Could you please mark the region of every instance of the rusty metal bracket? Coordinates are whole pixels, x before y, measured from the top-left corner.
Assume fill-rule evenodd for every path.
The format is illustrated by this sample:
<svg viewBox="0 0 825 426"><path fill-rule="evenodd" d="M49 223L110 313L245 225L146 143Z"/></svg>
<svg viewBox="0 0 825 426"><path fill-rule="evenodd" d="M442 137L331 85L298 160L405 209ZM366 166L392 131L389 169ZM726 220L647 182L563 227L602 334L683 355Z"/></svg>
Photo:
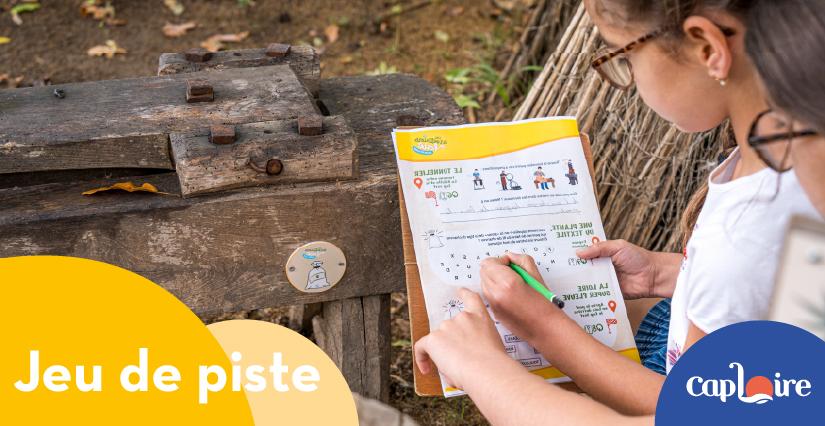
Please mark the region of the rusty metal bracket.
<svg viewBox="0 0 825 426"><path fill-rule="evenodd" d="M323 134L323 117L319 115L314 116L305 116L298 118L297 122L298 126L298 133L303 136L315 136Z"/></svg>

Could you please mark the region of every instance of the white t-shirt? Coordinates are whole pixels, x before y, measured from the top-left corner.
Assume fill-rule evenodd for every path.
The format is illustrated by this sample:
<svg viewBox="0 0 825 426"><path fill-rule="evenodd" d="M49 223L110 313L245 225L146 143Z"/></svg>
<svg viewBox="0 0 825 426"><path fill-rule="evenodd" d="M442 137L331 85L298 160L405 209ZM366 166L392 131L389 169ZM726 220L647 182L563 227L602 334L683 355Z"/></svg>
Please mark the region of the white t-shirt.
<svg viewBox="0 0 825 426"><path fill-rule="evenodd" d="M752 175L730 180L740 156L738 149L710 175L708 195L686 249L672 300L666 364L668 373L682 354L690 322L704 332L709 333L730 324L752 320L764 319L767 315L782 243L790 217L795 214L820 217L800 186L794 170L779 175L768 167Z"/></svg>

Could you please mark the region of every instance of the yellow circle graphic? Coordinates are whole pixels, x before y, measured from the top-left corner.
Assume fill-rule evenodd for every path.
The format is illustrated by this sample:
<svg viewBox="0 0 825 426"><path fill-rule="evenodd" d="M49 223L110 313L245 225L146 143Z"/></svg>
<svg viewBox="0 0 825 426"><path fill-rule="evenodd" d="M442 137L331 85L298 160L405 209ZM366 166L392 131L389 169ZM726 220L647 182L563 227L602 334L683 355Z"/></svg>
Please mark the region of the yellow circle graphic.
<svg viewBox="0 0 825 426"><path fill-rule="evenodd" d="M296 333L277 325L242 321L214 324L208 329L184 304L164 289L135 273L104 263L79 258L39 256L0 259L0 282L5 290L0 298L0 378L0 424L67 424L100 425L193 424L206 425L297 424L357 424L353 399L340 372L319 348ZM261 364L268 387L260 392L249 392L233 381L245 378L232 374L249 364ZM287 391L272 390L276 377L270 370L275 352L279 352L283 366L290 369L278 378L291 386ZM317 368L317 389L307 392L314 376L304 367L292 382L294 371L302 365ZM320 421L317 408L323 406L336 421ZM242 353L239 363L229 359L233 350ZM223 386L218 387L221 370L227 378Z"/></svg>
<svg viewBox="0 0 825 426"><path fill-rule="evenodd" d="M246 392L256 425L358 425L356 406L348 385L340 371L326 354L317 346L301 335L287 328L267 322L248 320L231 320L212 324L208 327L230 357L235 353L237 362L233 361L244 379L251 366L267 366L267 379L271 381L264 392ZM313 380L312 368L317 369L317 380Z"/></svg>

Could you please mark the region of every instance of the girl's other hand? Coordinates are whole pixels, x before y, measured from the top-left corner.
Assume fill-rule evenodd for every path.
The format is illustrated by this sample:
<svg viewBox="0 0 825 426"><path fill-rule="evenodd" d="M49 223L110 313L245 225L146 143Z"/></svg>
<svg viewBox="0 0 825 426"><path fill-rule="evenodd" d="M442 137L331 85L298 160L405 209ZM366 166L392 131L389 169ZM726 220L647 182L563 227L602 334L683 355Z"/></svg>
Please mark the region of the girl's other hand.
<svg viewBox="0 0 825 426"><path fill-rule="evenodd" d="M467 377L489 367L497 362L514 362L505 352L501 338L480 296L462 287L459 291L459 298L463 301L464 309L459 315L452 319L442 322L438 328L414 344L415 360L422 373L428 374L436 368L444 375L452 386L462 389L467 385Z"/></svg>
<svg viewBox="0 0 825 426"><path fill-rule="evenodd" d="M483 293L489 304L497 320L501 321L509 330L522 339L532 342L539 337L541 330L540 325L547 322L548 315L561 312L558 308L525 283L523 279L514 271L510 268L509 264L513 263L521 267L532 276L544 284L534 260L530 256L507 252L504 256L496 258L487 258L481 262L481 282Z"/></svg>
<svg viewBox="0 0 825 426"><path fill-rule="evenodd" d="M577 255L581 258L587 260L603 257L610 258L614 264L621 289L625 299L636 299L656 296L656 254L624 240L609 240L596 243L592 246L576 251Z"/></svg>

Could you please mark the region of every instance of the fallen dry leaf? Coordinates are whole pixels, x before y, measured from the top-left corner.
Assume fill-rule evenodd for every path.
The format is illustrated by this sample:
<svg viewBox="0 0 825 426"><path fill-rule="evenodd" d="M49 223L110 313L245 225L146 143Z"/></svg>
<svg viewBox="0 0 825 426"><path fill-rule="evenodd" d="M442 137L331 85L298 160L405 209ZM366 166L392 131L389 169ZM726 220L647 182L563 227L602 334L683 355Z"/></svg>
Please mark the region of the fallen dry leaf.
<svg viewBox="0 0 825 426"><path fill-rule="evenodd" d="M171 195L164 192L160 192L155 186L149 183L144 183L139 186L134 185L131 181L123 182L116 183L110 186L102 187L89 190L82 193L82 195L92 195L97 193L118 190L129 192L145 192L168 195Z"/></svg>
<svg viewBox="0 0 825 426"><path fill-rule="evenodd" d="M168 22L164 25L163 30L164 35L171 38L180 37L186 34L189 30L194 29L197 25L195 21L190 21L180 24L173 24Z"/></svg>
<svg viewBox="0 0 825 426"><path fill-rule="evenodd" d="M180 0L164 0L164 5L176 16L180 16L184 11L184 6L178 1Z"/></svg>
<svg viewBox="0 0 825 426"><path fill-rule="evenodd" d="M0 74L0 84L7 83L8 87L15 88L20 87L20 86L24 79L23 75L16 77L12 77L7 73L3 73L5 74Z"/></svg>
<svg viewBox="0 0 825 426"><path fill-rule="evenodd" d="M249 36L249 32L245 31L237 34L217 34L210 37L201 43L201 47L202 47L212 52L216 52L225 48L224 43L231 42L241 42Z"/></svg>
<svg viewBox="0 0 825 426"><path fill-rule="evenodd" d="M99 0L97 0L90 2L84 2L80 7L80 11L82 15L100 21L109 26L118 26L125 25L126 21L115 17L116 12L114 6L107 2L105 5L100 5L103 3Z"/></svg>
<svg viewBox="0 0 825 426"><path fill-rule="evenodd" d="M8 37L0 36L0 44L6 44L11 42L11 39Z"/></svg>
<svg viewBox="0 0 825 426"><path fill-rule="evenodd" d="M113 58L117 54L126 54L128 51L118 46L114 40L107 40L105 45L99 45L91 48L86 52L90 56L104 56L109 59Z"/></svg>
<svg viewBox="0 0 825 426"><path fill-rule="evenodd" d="M339 28L338 26L333 24L326 27L324 31L325 34L329 43L334 43L339 37Z"/></svg>
<svg viewBox="0 0 825 426"><path fill-rule="evenodd" d="M96 20L102 20L108 17L113 17L115 13L114 7L109 4L102 6L100 1L96 1L90 2L87 1L82 3L80 7L80 12L82 16L87 17L91 17Z"/></svg>

